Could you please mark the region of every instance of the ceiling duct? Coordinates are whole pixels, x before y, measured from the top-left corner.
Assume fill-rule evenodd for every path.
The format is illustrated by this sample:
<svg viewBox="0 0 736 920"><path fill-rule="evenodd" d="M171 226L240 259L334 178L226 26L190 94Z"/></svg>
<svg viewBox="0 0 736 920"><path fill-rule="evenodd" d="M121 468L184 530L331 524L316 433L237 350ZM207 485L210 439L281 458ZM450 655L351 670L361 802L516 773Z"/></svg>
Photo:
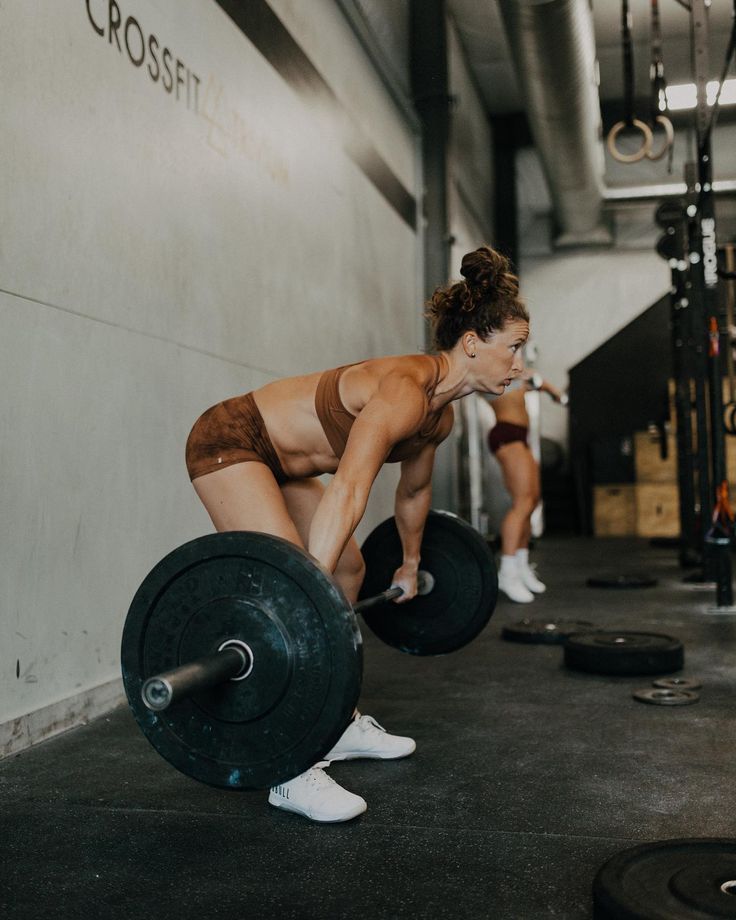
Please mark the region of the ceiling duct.
<svg viewBox="0 0 736 920"><path fill-rule="evenodd" d="M555 240L555 246L609 245L612 241L610 232L602 222L604 178L604 159L601 138L601 119L594 31L590 0L499 0L503 21L525 102L527 117L549 187L559 233Z"/></svg>

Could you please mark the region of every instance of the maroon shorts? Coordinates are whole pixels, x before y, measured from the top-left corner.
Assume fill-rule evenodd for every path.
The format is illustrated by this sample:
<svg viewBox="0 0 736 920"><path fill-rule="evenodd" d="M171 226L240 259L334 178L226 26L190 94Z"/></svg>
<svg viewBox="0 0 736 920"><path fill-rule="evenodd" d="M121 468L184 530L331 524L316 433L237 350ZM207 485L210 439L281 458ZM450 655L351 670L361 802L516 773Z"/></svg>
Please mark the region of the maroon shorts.
<svg viewBox="0 0 736 920"><path fill-rule="evenodd" d="M277 482L281 484L288 479L281 465L259 410L251 393L226 400L206 410L195 423L188 437L186 448L186 464L191 480L234 464L249 461L262 462L271 469Z"/></svg>
<svg viewBox="0 0 736 920"><path fill-rule="evenodd" d="M528 427L501 421L494 426L489 433L488 438L488 445L491 453L495 454L502 446L518 441L527 444Z"/></svg>

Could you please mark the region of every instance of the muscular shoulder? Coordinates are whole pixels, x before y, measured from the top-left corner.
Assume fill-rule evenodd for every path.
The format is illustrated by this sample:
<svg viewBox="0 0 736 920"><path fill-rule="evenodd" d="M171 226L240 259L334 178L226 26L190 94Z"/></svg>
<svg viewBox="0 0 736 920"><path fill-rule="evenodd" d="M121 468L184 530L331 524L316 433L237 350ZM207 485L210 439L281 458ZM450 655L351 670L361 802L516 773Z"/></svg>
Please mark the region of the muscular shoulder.
<svg viewBox="0 0 736 920"><path fill-rule="evenodd" d="M439 417L429 412L429 402L432 388L437 378L437 365L434 358L424 355L416 355L399 359L395 365L383 375L378 390L382 397L395 408L406 426L413 431L426 430L429 419L434 417L433 430L430 441L437 444L444 440L452 430L454 419L454 409L450 403L441 410Z"/></svg>
<svg viewBox="0 0 736 920"><path fill-rule="evenodd" d="M433 382L437 369L436 359L429 355L423 354L409 354L368 359L355 366L355 371L360 371L373 378L379 380L396 375L410 377L423 386Z"/></svg>
<svg viewBox="0 0 736 920"><path fill-rule="evenodd" d="M420 426L426 414L427 406L427 394L422 375L417 373L415 368L408 366L397 366L384 373L380 378L374 399L381 402L400 418L408 427L416 427Z"/></svg>

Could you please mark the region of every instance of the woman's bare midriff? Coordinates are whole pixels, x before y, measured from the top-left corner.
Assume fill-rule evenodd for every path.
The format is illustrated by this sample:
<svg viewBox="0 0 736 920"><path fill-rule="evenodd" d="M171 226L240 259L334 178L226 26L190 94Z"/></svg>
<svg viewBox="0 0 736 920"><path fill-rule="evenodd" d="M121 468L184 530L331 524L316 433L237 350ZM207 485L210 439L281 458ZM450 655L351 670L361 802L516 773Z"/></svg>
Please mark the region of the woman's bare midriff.
<svg viewBox="0 0 736 920"><path fill-rule="evenodd" d="M264 421L276 453L286 474L291 478L298 479L335 472L339 462L326 436L315 410L315 394L322 372L283 379L267 384L252 393ZM400 362L402 369L407 367L406 356L399 358L384 358L365 361L345 369L340 380L340 395L346 409L356 416L375 393L382 377ZM430 385L434 377L433 367L420 356L417 362L417 383Z"/></svg>
<svg viewBox="0 0 736 920"><path fill-rule="evenodd" d="M333 452L315 412L314 403L315 392L321 373L277 380L253 392L253 397L262 416L275 451L286 474L293 479L301 479L335 471L338 461Z"/></svg>

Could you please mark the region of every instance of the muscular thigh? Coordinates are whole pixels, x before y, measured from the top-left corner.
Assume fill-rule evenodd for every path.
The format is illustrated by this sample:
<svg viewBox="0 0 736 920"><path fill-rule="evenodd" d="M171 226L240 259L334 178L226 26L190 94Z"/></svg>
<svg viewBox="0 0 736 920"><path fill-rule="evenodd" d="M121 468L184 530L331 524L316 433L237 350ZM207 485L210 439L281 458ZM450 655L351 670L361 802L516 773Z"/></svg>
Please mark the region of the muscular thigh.
<svg viewBox="0 0 736 920"><path fill-rule="evenodd" d="M539 477L537 464L528 446L519 440L505 445L498 450L496 456L501 466L505 484L513 499L518 499L537 496L539 489Z"/></svg>
<svg viewBox="0 0 736 920"><path fill-rule="evenodd" d="M301 546L305 545L291 516L283 494L270 468L261 462L249 461L236 464L194 479L192 484L218 531L251 530L275 535Z"/></svg>

